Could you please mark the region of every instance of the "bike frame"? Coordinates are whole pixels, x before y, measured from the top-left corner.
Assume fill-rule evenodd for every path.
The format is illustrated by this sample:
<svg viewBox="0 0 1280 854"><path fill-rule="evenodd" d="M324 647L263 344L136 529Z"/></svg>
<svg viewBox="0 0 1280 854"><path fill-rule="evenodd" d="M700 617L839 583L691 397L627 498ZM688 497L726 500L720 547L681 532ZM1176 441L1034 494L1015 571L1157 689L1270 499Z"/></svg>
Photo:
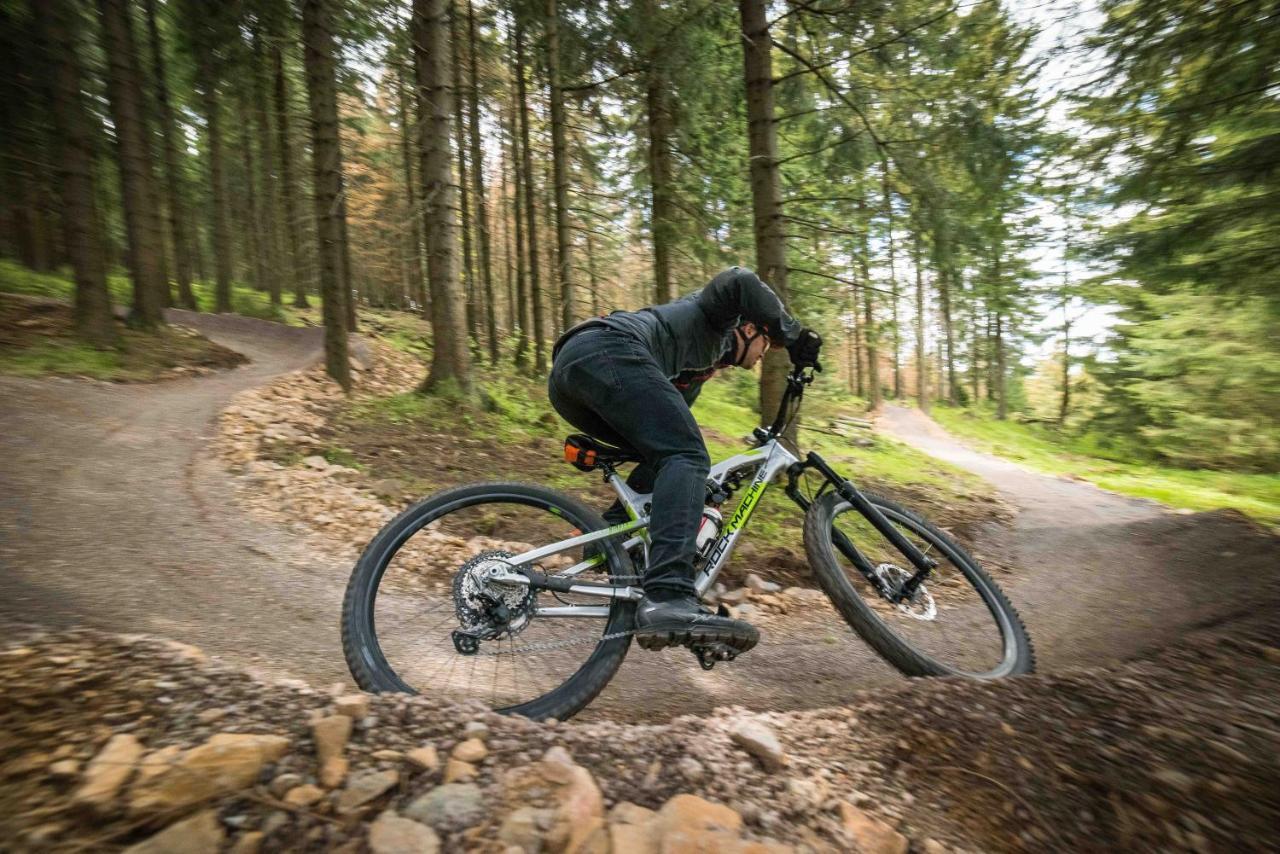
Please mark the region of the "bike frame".
<svg viewBox="0 0 1280 854"><path fill-rule="evenodd" d="M835 531L834 544L875 587L892 602L910 597L937 564L902 535L850 481L837 474L819 455L811 451L802 462L780 442L791 401L802 399L804 386L813 381L813 375L797 367L788 377L788 384L773 425L754 429L757 447L711 466L708 481L719 489L729 480L740 481L743 473L756 468L756 474L710 549L695 576L695 586L699 597L708 592L727 561L769 484L783 471L789 476L785 492L805 511L811 502L797 489L800 476L807 469L817 470L826 481L820 491L830 486L904 554L917 570L897 591L885 590L869 562L841 532ZM516 571L493 580L530 585L534 588L612 600L639 600L644 592L636 586L577 580L576 576L608 560L602 552L552 576L533 568L540 560L588 544L634 534L620 544L624 552L639 545L647 556L649 513L652 495L633 492L611 464L602 464L606 480L613 488L632 520L555 543L504 559ZM537 608L536 616L607 618L612 605L569 604Z"/></svg>

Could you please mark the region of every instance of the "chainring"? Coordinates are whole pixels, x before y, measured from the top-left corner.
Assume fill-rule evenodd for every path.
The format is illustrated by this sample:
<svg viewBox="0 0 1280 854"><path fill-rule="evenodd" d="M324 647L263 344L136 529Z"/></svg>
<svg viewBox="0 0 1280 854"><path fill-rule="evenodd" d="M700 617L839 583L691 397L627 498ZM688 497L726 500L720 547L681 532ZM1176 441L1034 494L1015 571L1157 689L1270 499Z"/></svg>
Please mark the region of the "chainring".
<svg viewBox="0 0 1280 854"><path fill-rule="evenodd" d="M504 635L514 636L527 627L531 620L536 592L529 584L502 583L491 578L498 573L511 571L511 567L505 560L514 554L499 549L480 553L463 564L454 575L452 590L455 609L462 633L478 639L487 640Z"/></svg>

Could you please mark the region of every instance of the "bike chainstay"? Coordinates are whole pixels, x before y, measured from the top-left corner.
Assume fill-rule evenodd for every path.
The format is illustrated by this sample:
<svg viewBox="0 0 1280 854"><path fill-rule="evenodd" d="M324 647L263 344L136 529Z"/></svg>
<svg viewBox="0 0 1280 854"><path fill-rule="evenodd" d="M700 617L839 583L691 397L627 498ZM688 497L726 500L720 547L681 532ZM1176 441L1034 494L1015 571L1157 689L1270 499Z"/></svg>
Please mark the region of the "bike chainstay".
<svg viewBox="0 0 1280 854"><path fill-rule="evenodd" d="M635 629L619 632L609 633L602 635L562 641L549 641L532 643L516 648L494 651L479 650L476 654L494 657L505 655L510 655L549 651L581 645L589 644L597 644L616 639L633 635ZM617 584L626 584L642 581L642 576L633 575L631 576L620 576L610 581Z"/></svg>

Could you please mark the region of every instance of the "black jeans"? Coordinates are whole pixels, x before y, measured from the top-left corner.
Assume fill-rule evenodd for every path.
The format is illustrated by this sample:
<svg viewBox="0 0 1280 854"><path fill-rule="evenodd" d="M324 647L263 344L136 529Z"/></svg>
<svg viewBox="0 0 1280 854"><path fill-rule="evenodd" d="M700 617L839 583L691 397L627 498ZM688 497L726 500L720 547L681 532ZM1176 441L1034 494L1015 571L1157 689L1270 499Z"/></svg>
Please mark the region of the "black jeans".
<svg viewBox="0 0 1280 854"><path fill-rule="evenodd" d="M645 590L662 594L695 593L693 565L696 535L705 501L709 459L701 433L683 397L660 369L655 359L637 339L617 330L596 327L577 332L563 344L555 359L548 382L550 402L562 417L581 430L604 441L637 451L644 459L628 479L628 485L641 493L653 492L650 526L650 564L642 582ZM619 522L618 509L617 504L605 515Z"/></svg>

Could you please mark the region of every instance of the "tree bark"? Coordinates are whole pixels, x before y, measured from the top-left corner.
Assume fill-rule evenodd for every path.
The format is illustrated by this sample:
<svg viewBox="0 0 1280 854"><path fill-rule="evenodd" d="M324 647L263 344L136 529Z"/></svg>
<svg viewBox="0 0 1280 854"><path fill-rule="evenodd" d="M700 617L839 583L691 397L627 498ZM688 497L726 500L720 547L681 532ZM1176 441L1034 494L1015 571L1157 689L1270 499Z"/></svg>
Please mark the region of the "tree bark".
<svg viewBox="0 0 1280 854"><path fill-rule="evenodd" d="M263 256L268 277L267 285L271 306L282 305L282 259L280 225L280 196L275 168L278 158L275 154L268 105L266 56L262 40L262 24L254 28L252 65L254 109L253 114L257 140L257 162L261 178L260 209L260 221L262 225Z"/></svg>
<svg viewBox="0 0 1280 854"><path fill-rule="evenodd" d="M958 405L958 384L956 378L955 345L953 331L951 297L951 282L953 270L948 263L940 267L938 279L940 308L945 342L945 366L948 403L953 406Z"/></svg>
<svg viewBox="0 0 1280 854"><path fill-rule="evenodd" d="M915 269L916 287L915 301L916 315L915 331L917 382L917 402L920 409L927 413L930 407L930 397L928 387L928 369L925 348L925 331L926 327L925 306L925 291L922 253L920 243L920 232L918 227L914 233L913 252L913 261Z"/></svg>
<svg viewBox="0 0 1280 854"><path fill-rule="evenodd" d="M342 226L340 216L343 181L336 98L335 63L330 0L304 0L302 7L302 30L312 133L315 214L316 218L323 322L325 333L325 371L346 391L351 385L345 312L343 265L341 254Z"/></svg>
<svg viewBox="0 0 1280 854"><path fill-rule="evenodd" d="M513 213L515 244L516 278L516 299L514 306L519 332L517 343L513 357L516 368L523 373L528 367L529 333L531 321L527 282L527 263L523 205L524 197L522 150L519 133L517 132L518 114L522 109L523 100L517 95L512 103L509 127L510 131L513 189ZM520 65L513 63L512 73L518 89L523 72Z"/></svg>
<svg viewBox="0 0 1280 854"><path fill-rule="evenodd" d="M470 192L468 150L465 140L464 101L462 79L462 68L463 62L456 4L455 0L449 0L449 28L451 56L451 78L453 95L454 123L452 128L460 198L462 253L462 275L464 286L466 324L471 341L478 346L480 338L479 314L475 284L471 236L472 232L472 219L470 211Z"/></svg>
<svg viewBox="0 0 1280 854"><path fill-rule="evenodd" d="M77 334L93 346L106 349L116 343L117 337L106 275L106 261L102 238L102 221L99 215L94 167L93 133L88 112L85 106L75 38L76 17L65 0L29 0L43 61L53 127L65 246L72 267L75 286L73 313Z"/></svg>
<svg viewBox="0 0 1280 854"><path fill-rule="evenodd" d="M471 387L470 356L467 346L464 296L458 279L456 260L456 229L450 150L451 124L453 111L447 15L447 0L413 0L413 37L420 122L424 124L422 137L421 174L428 256L428 277L432 298L431 320L434 342L432 361L428 375L421 388L425 391L441 391L451 384L466 393Z"/></svg>
<svg viewBox="0 0 1280 854"><path fill-rule="evenodd" d="M1001 420L1006 420L1008 411L1006 350L1004 344L1004 319L1001 311L997 310L995 317L996 386L997 418Z"/></svg>
<svg viewBox="0 0 1280 854"><path fill-rule="evenodd" d="M675 238L674 207L672 201L672 162L671 153L672 117L670 99L665 79L656 67L656 60L651 60L646 86L649 141L648 159L651 184L651 228L654 258L655 298L656 303L667 303L676 298L671 269L671 252Z"/></svg>
<svg viewBox="0 0 1280 854"><path fill-rule="evenodd" d="M155 191L149 135L128 0L97 0L102 23L103 47L107 60L107 93L115 132L122 192L122 201L134 288L132 322L144 328L155 328L164 324L163 310L168 286L165 273L163 237Z"/></svg>
<svg viewBox="0 0 1280 854"><path fill-rule="evenodd" d="M416 148L410 141L418 138L404 84L406 71L403 67L397 74L397 91L400 113L401 149L409 223L407 238L410 244L409 261L409 280L411 293L421 311L426 311L427 301L424 275L421 233L422 218L417 208L417 195L414 188L413 152ZM406 65L411 61L411 57L406 59Z"/></svg>
<svg viewBox="0 0 1280 854"><path fill-rule="evenodd" d="M896 255L894 235L894 221L892 195L890 184L888 160L882 161L884 206L886 218L886 237L888 257L889 287L891 297L893 396L896 401L902 398L901 343L899 315L899 298L898 281L896 275Z"/></svg>
<svg viewBox="0 0 1280 854"><path fill-rule="evenodd" d="M753 203L753 230L756 248L757 272L774 290L785 306L789 300L787 277L786 240L782 216L781 184L778 163L770 37L766 0L740 0L739 4L744 50L744 80L746 85L750 174ZM763 361L760 388L760 413L762 420L771 419L781 403L789 361L784 349L769 350ZM789 433L793 440L797 426L794 421Z"/></svg>
<svg viewBox="0 0 1280 854"><path fill-rule="evenodd" d="M178 302L181 307L194 310L197 306L192 286L192 265L190 256L189 215L185 205L183 187L185 183L175 138L174 117L169 93L163 56L163 47L158 30L155 0L144 0L152 61L152 72L158 108L163 157L165 168L169 223L173 247L173 254L179 295Z"/></svg>
<svg viewBox="0 0 1280 854"><path fill-rule="evenodd" d="M485 323L489 347L490 363L496 365L499 355L499 349L491 251L491 240L484 174L484 161L480 133L480 108L478 70L478 57L479 46L476 36L475 18L472 0L467 0L469 123L471 161L471 171L476 214L476 232L479 254L479 270L484 301Z"/></svg>
<svg viewBox="0 0 1280 854"><path fill-rule="evenodd" d="M568 194L568 169L564 101L561 83L558 4L556 0L546 0L546 28L548 63L548 86L550 103L556 239L560 301L560 329L568 329L576 322L577 316Z"/></svg>
<svg viewBox="0 0 1280 854"><path fill-rule="evenodd" d="M259 291L267 291L270 274L267 268L265 242L257 188L257 173L253 148L251 110L248 96L242 91L238 104L240 115L245 117L240 126L239 140L244 182L243 200L244 204L244 229L252 264L252 286Z"/></svg>
<svg viewBox="0 0 1280 854"><path fill-rule="evenodd" d="M869 258L869 221L864 224L859 255L860 272L863 283L863 329L867 362L867 377L869 410L876 411L882 403L882 394L879 373L878 347L879 331L874 315L874 302L873 291L870 285Z"/></svg>
<svg viewBox="0 0 1280 854"><path fill-rule="evenodd" d="M220 74L208 22L200 18L202 7L195 2L187 7L187 25L197 32L194 38L197 84L201 91L200 100L206 123L206 128L212 207L212 252L215 271L215 311L221 313L232 311L231 290L231 270L232 254L229 226L228 201L225 184L224 155L224 143L221 130L221 105L218 89Z"/></svg>
<svg viewBox="0 0 1280 854"><path fill-rule="evenodd" d="M274 71L274 102L276 119L277 151L281 181L281 191L284 214L283 230L286 236L285 245L288 255L289 276L293 291L293 306L299 308L309 308L306 278L300 272L302 253L299 236L301 229L300 208L289 127L290 107L282 44L285 34L281 31L275 34L272 52Z"/></svg>
<svg viewBox="0 0 1280 854"><path fill-rule="evenodd" d="M517 107L520 125L521 147L521 171L524 182L523 195L526 218L526 235L528 248L530 295L535 356L535 372L539 375L545 375L548 369L544 339L546 323L541 285L536 208L525 74L526 61L523 26L517 17L515 36L516 53Z"/></svg>

